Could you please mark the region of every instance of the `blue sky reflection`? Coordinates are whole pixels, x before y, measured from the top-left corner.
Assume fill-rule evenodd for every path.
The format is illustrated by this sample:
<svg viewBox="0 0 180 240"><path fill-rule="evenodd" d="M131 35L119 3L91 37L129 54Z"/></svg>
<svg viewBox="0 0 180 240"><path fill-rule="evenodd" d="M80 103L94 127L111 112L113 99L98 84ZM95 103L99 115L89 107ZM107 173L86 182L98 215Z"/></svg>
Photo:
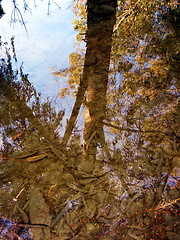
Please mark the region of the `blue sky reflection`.
<svg viewBox="0 0 180 240"><path fill-rule="evenodd" d="M60 10L51 0L50 11L50 15L47 15L48 11L48 1L46 0L42 1L36 0L37 7L34 6L34 1L27 1L31 10L24 13L23 9L21 5L23 1L21 0L17 0L18 6L22 13L28 32L28 36L23 26L19 23L12 23L10 27L12 8L13 10L12 0L2 1L3 10L7 13L0 19L0 36L2 36L2 40L9 42L11 37L15 35L15 44L18 61L17 68L24 62L24 72L29 74L29 79L35 86L37 90L42 92L43 97L51 96L49 98L57 96L61 87L65 85L65 80L56 82L51 75L51 67L56 66L62 68L68 67L69 63L68 55L74 51L74 46L76 34L73 28L72 22L73 16L72 10L70 6L72 3L66 0L56 1L61 8Z"/></svg>

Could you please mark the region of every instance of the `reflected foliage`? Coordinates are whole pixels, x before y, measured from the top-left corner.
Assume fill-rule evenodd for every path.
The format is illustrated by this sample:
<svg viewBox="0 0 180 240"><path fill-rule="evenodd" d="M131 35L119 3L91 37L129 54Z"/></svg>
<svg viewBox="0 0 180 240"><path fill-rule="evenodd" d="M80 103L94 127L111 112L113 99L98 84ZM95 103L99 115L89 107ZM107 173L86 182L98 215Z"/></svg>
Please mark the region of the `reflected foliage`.
<svg viewBox="0 0 180 240"><path fill-rule="evenodd" d="M113 173L113 178L117 180L120 185L114 182L111 186L119 189L116 212L119 212L119 217L115 217L114 224L110 235L114 240L120 233L123 239L178 239L177 210L179 203L179 180L180 154L179 149L180 145L179 136L179 67L179 6L177 1L154 1L119 1L116 24L114 28L114 34L110 66L105 125L107 142L111 155L111 159L107 159L104 149L100 148L98 159L104 162L105 169L111 169ZM78 19L74 21L75 29L79 31L78 38L79 42L83 41L84 26L86 22L86 12L84 6L80 6L80 1L75 2L75 13ZM66 91L70 92L71 87L80 82L71 69L75 66L80 70L82 63L74 58L73 65L60 76L67 78L69 86ZM109 226L107 220L100 235L109 234ZM74 54L80 59L81 48L79 43L77 50ZM105 217L112 216L109 211ZM175 225L170 224L170 218ZM59 71L54 74L58 77ZM84 55L82 50L82 60ZM73 83L68 80L73 79Z"/></svg>
<svg viewBox="0 0 180 240"><path fill-rule="evenodd" d="M124 186L128 187L130 198L123 199L122 203L126 203L127 212L131 212L130 216L140 211L144 211L148 208L158 209L158 215L165 226L169 226L169 222L166 215L161 212L159 205L165 201L172 202L179 197L178 183L180 154L179 156L179 104L178 100L179 96L179 66L179 34L175 26L169 23L171 12L176 12L174 17L177 22L179 7L171 1L170 3L163 2L162 5L155 1L148 2L144 1L136 1L130 6L124 6L120 12L115 30L115 39L113 48L111 76L110 81L111 85L109 89L108 97L107 124L111 123L112 128L110 131L114 137L113 141L109 141L110 146L114 147L113 158L114 160L113 167L124 181ZM157 229L161 226L154 226L155 230L151 234L147 232L146 239L166 239L177 238L176 230L177 226L172 227L170 231ZM154 216L147 214L146 217L138 216L129 218L129 223L133 224L140 221L145 225L151 228L150 219L146 224L146 220ZM128 236L134 238L139 234L137 230L128 230ZM177 222L176 211L172 212L166 209L169 215ZM121 150L117 149L119 145Z"/></svg>
<svg viewBox="0 0 180 240"><path fill-rule="evenodd" d="M1 2L0 0L0 19L5 13L2 7Z"/></svg>
<svg viewBox="0 0 180 240"><path fill-rule="evenodd" d="M23 66L18 70L13 70L12 59L16 60L13 38L11 42L12 54L7 44L0 42L5 54L1 60L0 71L0 87L1 145L0 166L1 190L0 214L4 217L0 218L1 233L18 235L27 240L19 230L26 232L28 227L34 236L44 239L120 239L145 239L150 240L179 239L179 178L180 174L179 95L179 7L176 1L147 1L133 0L131 1L118 1L117 17L113 38L107 95L106 114L104 121L104 130L106 141L103 146L99 144L96 159L95 166L88 165L81 162L82 154L82 144L77 125L66 147L62 146L62 139L59 135L59 129L65 111L56 112L49 98L42 103L40 95L29 81L27 75L23 73ZM67 87L61 91L61 97L71 94L75 95L82 78L85 54L81 44L84 39L86 16L86 6L80 1L74 1L74 8L77 18L74 22L75 29L79 31L78 38L79 43L77 52L70 54L70 68L66 69L55 70L54 75L67 78ZM93 140L93 133L87 141ZM92 73L97 69L91 67ZM104 11L111 10L103 7ZM100 15L101 20L104 13Z"/></svg>
<svg viewBox="0 0 180 240"><path fill-rule="evenodd" d="M26 194L32 186L38 184L43 175L46 179L45 182L41 183L43 189L47 181L50 181L50 175L54 173L52 168L53 162L49 159L53 153L49 150L52 145L57 146L60 141L58 130L61 126L61 121L64 115L64 111L57 112L49 99L42 101L39 93L37 93L33 85L28 81L28 75L23 73L23 69L22 65L19 70L13 70L13 57L16 63L17 60L14 45L14 40L12 37L11 42L11 47L6 43L1 42L1 49L3 58L1 58L0 73L0 113L1 119L0 123L1 135L0 175L1 181L1 193L0 214L9 217L7 221L12 222L12 228L10 230L7 223L5 227L1 226L4 232L7 227L8 229L6 238L9 234L9 240L13 230L16 237L15 232L19 231L19 221L27 223L29 222L28 217L22 207L31 196ZM22 191L22 197L20 203L18 198L21 194ZM51 173L48 177L47 174L51 169ZM17 229L13 224L15 224L17 220ZM22 239L28 239L27 236ZM37 162L37 165L32 164Z"/></svg>

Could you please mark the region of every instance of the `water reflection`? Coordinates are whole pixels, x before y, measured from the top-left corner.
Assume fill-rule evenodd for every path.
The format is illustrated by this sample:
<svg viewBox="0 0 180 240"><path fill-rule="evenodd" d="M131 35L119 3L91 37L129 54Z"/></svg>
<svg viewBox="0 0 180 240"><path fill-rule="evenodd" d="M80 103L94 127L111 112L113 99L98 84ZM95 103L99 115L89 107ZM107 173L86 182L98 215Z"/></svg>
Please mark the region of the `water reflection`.
<svg viewBox="0 0 180 240"><path fill-rule="evenodd" d="M0 20L0 33L3 41L9 41L12 36L15 36L16 48L18 55L18 62L14 67L20 66L23 61L24 63L24 70L29 76L31 83L36 86L37 91L41 91L43 100L48 96L55 99L64 83L63 81L53 81L51 74L51 69L55 64L59 67L66 67L69 65L68 60L68 55L73 51L76 35L73 29L72 21L73 15L71 7L71 3L65 0L61 0L61 2L51 0L49 5L50 15L47 15L48 11L48 1L42 1L38 0L32 1L24 1L18 0L14 1L17 5L18 10L15 10L15 15L12 14L14 7L13 1L6 1L2 0L2 4L3 8L6 13ZM21 18L22 16L27 30L27 34L23 24L21 24ZM61 9L54 3L56 2L60 5ZM24 4L29 6L24 10ZM19 11L20 11L22 15L21 17ZM63 103L64 106L67 103Z"/></svg>
<svg viewBox="0 0 180 240"><path fill-rule="evenodd" d="M46 224L47 220L47 216L42 216L41 212L47 210L41 209L39 214L37 208L43 207L48 208L44 202L44 198L40 195L40 190L33 190L33 186L40 185L47 192L52 185L59 183L58 179L62 176L62 164L57 164L58 158L54 156L52 149L52 143L54 147L60 142L56 131L61 122L64 111L57 113L48 99L41 103L40 98L40 94L38 94L33 86L29 81L27 75L23 73L22 68L18 71L13 71L12 66L12 60L9 50L5 43L6 53L6 58L1 59L0 78L1 110L1 136L2 140L1 151L1 192L2 196L1 201L1 212L2 216L7 216L7 220L3 221L1 236L10 238L14 230L21 231L18 228L20 222L29 223L29 218L31 219L31 224L38 224L43 222L39 220L39 217L45 219L43 223L49 227L50 223ZM26 212L29 208L30 217ZM50 239L50 235L48 235L47 239ZM38 231L36 230L34 236ZM16 236L14 231L14 238ZM61 157L56 153L59 158Z"/></svg>
<svg viewBox="0 0 180 240"><path fill-rule="evenodd" d="M161 37L158 42L156 50L154 48L156 32L148 32L150 39L139 40L140 34L146 37L146 29L140 33L135 21L134 29L137 35L132 35L125 22L113 40L112 65L108 72L102 64L98 65L103 56L109 56L106 48L94 38L94 34L101 35L97 40L102 40L102 33L96 30L104 24L104 14L114 14L114 8L102 5L104 11L97 22L91 20L94 25L90 32L88 49L86 57L90 51L92 57L86 58L86 71L88 81L100 77L109 75L106 116L100 115L103 121L95 122L95 128L100 123L101 132L97 131L89 131L84 150L82 144L81 137L77 128L72 132L70 140L62 141L59 131L65 111L57 112L49 99L42 101L40 95L29 81L22 68L14 71L12 66L13 56L16 62L15 52L10 50L6 43L1 46L5 48L6 56L0 61L0 123L1 133L0 178L1 182L0 191L1 195L0 206L0 229L2 238L11 239L114 239L178 239L179 209L179 170L178 89L177 67L174 63L177 59L176 50L172 51L169 55L167 68L167 59L164 53L167 46L167 36L169 29L165 24ZM90 94L101 88L93 89L96 84L88 84L92 89L84 102L90 108L95 95L91 98ZM142 29L144 16L139 1L135 5L140 7L136 15L129 15L133 18L138 14ZM96 148L93 158L84 158L84 152L90 147ZM120 48L122 44L130 44L129 34L133 38L133 42L127 51ZM100 112L94 103L94 111L90 111L91 117ZM174 39L175 44L177 40L176 32L172 31L169 37ZM154 28L159 33L159 24L155 22ZM102 123L107 127L104 135L102 131ZM116 79L120 70L122 79ZM91 125L86 124L84 128L91 129ZM127 40L121 39L122 31ZM128 5L133 12L137 8ZM149 62L149 51L153 56ZM96 17L99 10L95 8ZM87 75L89 68L91 74ZM127 16L125 11L122 16ZM14 43L12 38L12 50ZM91 12L93 8L90 4Z"/></svg>
<svg viewBox="0 0 180 240"><path fill-rule="evenodd" d="M1 225L0 232L1 235L0 239L8 239L6 240L15 239L23 239L29 240L33 239L31 238L29 233L29 229L25 227L25 225L8 220L3 217L0 217L0 227Z"/></svg>

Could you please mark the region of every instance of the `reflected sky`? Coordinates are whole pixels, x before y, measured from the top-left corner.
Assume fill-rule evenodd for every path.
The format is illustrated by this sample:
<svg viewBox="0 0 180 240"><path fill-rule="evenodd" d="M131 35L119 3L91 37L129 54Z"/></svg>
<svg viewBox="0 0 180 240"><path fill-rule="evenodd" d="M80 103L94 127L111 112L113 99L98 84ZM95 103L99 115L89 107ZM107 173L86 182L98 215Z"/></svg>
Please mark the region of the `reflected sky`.
<svg viewBox="0 0 180 240"><path fill-rule="evenodd" d="M27 1L31 10L24 12L22 5L23 0L17 0L18 6L21 11L24 20L26 24L28 35L27 34L24 27L19 22L11 23L12 10L13 10L12 0L7 0L2 2L3 9L7 13L0 19L0 36L2 36L2 41L10 42L10 37L15 36L15 44L18 61L16 67L19 67L23 61L24 63L24 73L29 73L29 79L36 87L37 91L41 91L43 97L57 97L59 90L65 84L65 80L58 81L54 81L51 75L51 70L53 66L57 66L59 68L63 68L68 67L69 63L68 57L70 53L74 51L74 46L76 33L73 28L72 20L74 16L72 12L71 1L64 0L56 1L61 8L60 10L55 3L51 0L50 13L48 16L48 0L40 1L41 0L36 0L36 7L33 0Z"/></svg>

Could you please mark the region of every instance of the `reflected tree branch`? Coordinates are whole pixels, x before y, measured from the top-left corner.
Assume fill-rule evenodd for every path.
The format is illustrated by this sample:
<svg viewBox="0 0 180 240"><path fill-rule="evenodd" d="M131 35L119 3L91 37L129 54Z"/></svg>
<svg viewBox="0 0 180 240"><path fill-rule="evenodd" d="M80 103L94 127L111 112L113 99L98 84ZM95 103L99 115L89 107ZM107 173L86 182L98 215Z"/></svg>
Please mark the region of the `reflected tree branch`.
<svg viewBox="0 0 180 240"><path fill-rule="evenodd" d="M106 122L103 124L109 127L111 127L118 130L123 131L131 132L136 133L159 133L167 135L165 132L154 130L142 130L127 128L117 126L111 123Z"/></svg>

